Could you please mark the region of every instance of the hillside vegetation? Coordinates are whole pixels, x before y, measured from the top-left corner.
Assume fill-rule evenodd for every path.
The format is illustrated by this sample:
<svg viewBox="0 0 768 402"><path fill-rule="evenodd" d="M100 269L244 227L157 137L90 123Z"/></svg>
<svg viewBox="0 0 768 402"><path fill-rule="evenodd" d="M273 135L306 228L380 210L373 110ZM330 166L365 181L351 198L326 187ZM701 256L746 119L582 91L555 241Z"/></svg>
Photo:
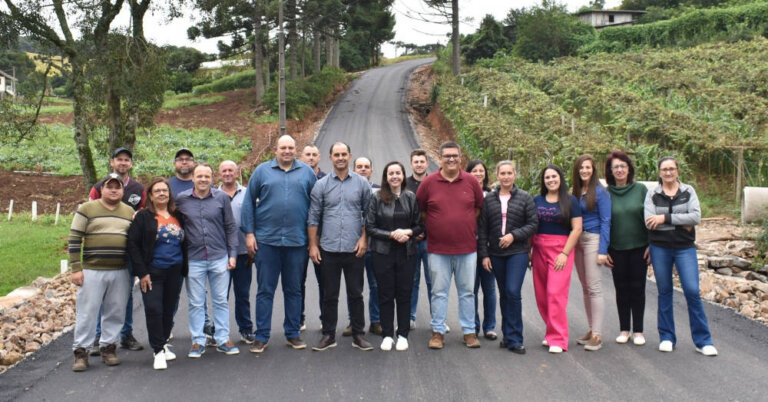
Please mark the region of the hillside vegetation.
<svg viewBox="0 0 768 402"><path fill-rule="evenodd" d="M758 36L755 40L732 43L712 43L681 50L661 49L615 54L602 53L589 56L561 58L548 63L532 63L508 55L482 60L459 77L451 77L443 57L436 65L439 76L434 94L447 118L453 123L460 139L473 155L491 162L511 156L522 164L523 181L531 182L544 162L553 162L567 168L580 153L590 152L600 158L615 148L632 152L639 168L638 179L655 179L655 161L663 154L677 155L695 171L727 177L734 172L734 146L745 146L747 185L768 185L768 165L763 155L768 143L768 40ZM483 106L483 96L487 95L487 107Z"/></svg>

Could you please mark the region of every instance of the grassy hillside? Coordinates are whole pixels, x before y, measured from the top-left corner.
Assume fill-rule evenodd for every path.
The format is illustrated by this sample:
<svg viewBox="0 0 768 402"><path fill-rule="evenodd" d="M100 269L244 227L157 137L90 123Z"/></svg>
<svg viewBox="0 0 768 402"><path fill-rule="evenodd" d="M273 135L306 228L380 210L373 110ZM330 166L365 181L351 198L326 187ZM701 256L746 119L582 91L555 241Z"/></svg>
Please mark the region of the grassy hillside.
<svg viewBox="0 0 768 402"><path fill-rule="evenodd" d="M633 153L639 168L639 179L655 179L655 162L660 155L671 154L681 157L694 172L732 180L735 156L731 146L743 145L749 149L745 152L747 185L768 185L768 164L763 156L768 143L768 40L759 37L753 41L708 44L681 50L648 50L618 54L603 53L584 57L563 58L546 64L529 63L513 57L500 57L483 61L459 78L451 77L444 58L435 65L440 74L436 95L446 116L455 126L460 138L472 153L489 161L505 158L511 153L522 165L529 183L543 164L549 160L567 168L580 153L590 152L599 158L614 149L623 149ZM488 107L483 107L483 96L487 96Z"/></svg>

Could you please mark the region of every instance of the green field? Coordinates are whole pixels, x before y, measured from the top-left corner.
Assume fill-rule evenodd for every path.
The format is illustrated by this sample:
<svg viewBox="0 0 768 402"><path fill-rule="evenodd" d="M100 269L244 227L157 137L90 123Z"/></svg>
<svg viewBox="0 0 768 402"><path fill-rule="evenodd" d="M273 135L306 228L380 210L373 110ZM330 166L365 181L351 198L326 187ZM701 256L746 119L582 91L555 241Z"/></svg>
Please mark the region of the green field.
<svg viewBox="0 0 768 402"><path fill-rule="evenodd" d="M67 259L66 251L71 215L61 217L58 225L54 225L54 216L50 215L40 216L36 222L32 222L30 213L14 214L12 221L8 222L5 214L0 221L0 283L0 296L3 296L18 287L28 285L38 277L52 277L60 273L60 260Z"/></svg>
<svg viewBox="0 0 768 402"><path fill-rule="evenodd" d="M152 175L168 176L173 174L172 161L177 149L184 147L194 150L197 161L203 161L215 166L221 161L227 159L239 161L251 151L251 144L246 140L240 140L234 136L228 136L217 130L204 128L190 130L164 126L158 126L149 130L143 131L139 134L134 151L135 156L133 174L137 176ZM64 175L77 175L82 173L72 137L72 128L64 125L49 126L47 132L39 134L33 138L22 140L19 144L9 145L0 145L0 167L6 170L39 170ZM91 148L94 155L103 155L107 153L106 130L100 129L92 134ZM94 160L99 176L107 174L108 162L105 158L98 158ZM39 144L49 144L44 147Z"/></svg>

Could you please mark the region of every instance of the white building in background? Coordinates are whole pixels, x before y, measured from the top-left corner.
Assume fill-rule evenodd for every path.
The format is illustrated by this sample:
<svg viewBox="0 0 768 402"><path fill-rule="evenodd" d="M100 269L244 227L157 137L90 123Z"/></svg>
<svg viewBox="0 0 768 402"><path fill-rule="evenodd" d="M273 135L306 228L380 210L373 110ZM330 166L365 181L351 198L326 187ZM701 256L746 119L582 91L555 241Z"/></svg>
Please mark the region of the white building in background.
<svg viewBox="0 0 768 402"><path fill-rule="evenodd" d="M16 91L17 79L13 76L1 70L0 71L0 100L7 96L16 97Z"/></svg>
<svg viewBox="0 0 768 402"><path fill-rule="evenodd" d="M591 25L597 29L613 26L618 26L633 25L635 19L646 13L646 11L626 10L586 10L576 14L579 19L583 22Z"/></svg>
<svg viewBox="0 0 768 402"><path fill-rule="evenodd" d="M226 67L246 67L250 65L250 59L237 59L235 60L218 60L206 62L201 63L199 68L202 70L211 70L218 69Z"/></svg>

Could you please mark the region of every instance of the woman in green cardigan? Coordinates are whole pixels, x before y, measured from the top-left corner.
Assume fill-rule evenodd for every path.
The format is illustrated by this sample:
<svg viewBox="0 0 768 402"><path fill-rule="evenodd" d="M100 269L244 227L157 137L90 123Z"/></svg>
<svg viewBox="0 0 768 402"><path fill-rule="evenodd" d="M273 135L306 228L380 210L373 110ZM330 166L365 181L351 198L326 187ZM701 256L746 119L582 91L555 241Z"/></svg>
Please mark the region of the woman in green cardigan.
<svg viewBox="0 0 768 402"><path fill-rule="evenodd" d="M634 181L634 168L631 160L625 152L615 151L608 156L605 167L605 174L611 199L611 229L609 253L606 265L612 268L621 333L616 339L617 343L624 344L630 340L630 333L634 344L640 346L645 344L643 333L643 318L645 306L645 290L648 255L648 236L643 214L643 206L647 188L642 184Z"/></svg>

